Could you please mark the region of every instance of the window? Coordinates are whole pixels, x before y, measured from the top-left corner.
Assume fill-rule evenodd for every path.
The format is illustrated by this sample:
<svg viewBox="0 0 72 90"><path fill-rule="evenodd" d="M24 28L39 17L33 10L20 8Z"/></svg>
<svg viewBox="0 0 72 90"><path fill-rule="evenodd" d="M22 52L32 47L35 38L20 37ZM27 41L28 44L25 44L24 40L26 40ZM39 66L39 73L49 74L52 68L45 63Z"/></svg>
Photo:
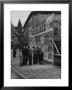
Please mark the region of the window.
<svg viewBox="0 0 72 90"><path fill-rule="evenodd" d="M52 59L52 54L50 53L48 53L48 59Z"/></svg>
<svg viewBox="0 0 72 90"><path fill-rule="evenodd" d="M58 35L58 27L54 27L54 35Z"/></svg>
<svg viewBox="0 0 72 90"><path fill-rule="evenodd" d="M48 52L52 52L53 50L53 46L49 45L48 46Z"/></svg>

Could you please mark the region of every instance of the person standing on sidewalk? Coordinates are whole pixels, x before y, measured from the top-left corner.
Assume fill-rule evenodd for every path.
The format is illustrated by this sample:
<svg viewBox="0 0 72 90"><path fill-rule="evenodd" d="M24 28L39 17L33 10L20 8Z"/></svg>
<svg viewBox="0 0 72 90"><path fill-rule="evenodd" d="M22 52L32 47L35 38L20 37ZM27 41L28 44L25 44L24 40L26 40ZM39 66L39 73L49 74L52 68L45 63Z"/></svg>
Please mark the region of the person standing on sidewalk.
<svg viewBox="0 0 72 90"><path fill-rule="evenodd" d="M37 47L37 59L39 64L43 64L43 52L41 48Z"/></svg>
<svg viewBox="0 0 72 90"><path fill-rule="evenodd" d="M28 46L28 55L29 65L32 65L32 48L31 50L30 46Z"/></svg>
<svg viewBox="0 0 72 90"><path fill-rule="evenodd" d="M40 50L39 52L39 47L37 47L37 62L39 65L39 58L40 56L39 57L40 53L39 55Z"/></svg>
<svg viewBox="0 0 72 90"><path fill-rule="evenodd" d="M39 48L40 51L39 56L39 64L43 64L43 60L44 54L42 50L42 48Z"/></svg>
<svg viewBox="0 0 72 90"><path fill-rule="evenodd" d="M16 55L16 48L14 44L13 51L13 56L15 59Z"/></svg>
<svg viewBox="0 0 72 90"><path fill-rule="evenodd" d="M22 66L23 58L22 49L19 49L19 57L20 61L19 65Z"/></svg>
<svg viewBox="0 0 72 90"><path fill-rule="evenodd" d="M27 65L28 57L27 52L28 54L28 48L29 47L25 46L24 47L22 50L23 58L22 65Z"/></svg>
<svg viewBox="0 0 72 90"><path fill-rule="evenodd" d="M37 64L37 52L36 47L33 47L33 64Z"/></svg>

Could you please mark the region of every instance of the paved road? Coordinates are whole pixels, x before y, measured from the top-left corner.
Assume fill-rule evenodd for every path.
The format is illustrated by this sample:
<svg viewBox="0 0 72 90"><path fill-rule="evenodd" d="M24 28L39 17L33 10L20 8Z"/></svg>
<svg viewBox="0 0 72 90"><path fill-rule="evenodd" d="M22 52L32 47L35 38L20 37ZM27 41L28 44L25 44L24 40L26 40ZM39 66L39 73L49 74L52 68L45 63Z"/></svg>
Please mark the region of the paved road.
<svg viewBox="0 0 72 90"><path fill-rule="evenodd" d="M17 76L11 72L11 79L17 79Z"/></svg>
<svg viewBox="0 0 72 90"><path fill-rule="evenodd" d="M61 77L61 69L52 65L40 65L26 66L21 67L14 65L12 66L21 74L28 78L33 79L60 79Z"/></svg>
<svg viewBox="0 0 72 90"><path fill-rule="evenodd" d="M19 59L18 54L16 58L11 58L11 63L12 65L15 69L17 71L21 74L30 79L60 79L61 77L61 68L60 67L49 64L43 65L37 65L39 64L30 66L29 65L25 66L21 66L20 68L19 63ZM12 75L12 79L14 76L15 75Z"/></svg>

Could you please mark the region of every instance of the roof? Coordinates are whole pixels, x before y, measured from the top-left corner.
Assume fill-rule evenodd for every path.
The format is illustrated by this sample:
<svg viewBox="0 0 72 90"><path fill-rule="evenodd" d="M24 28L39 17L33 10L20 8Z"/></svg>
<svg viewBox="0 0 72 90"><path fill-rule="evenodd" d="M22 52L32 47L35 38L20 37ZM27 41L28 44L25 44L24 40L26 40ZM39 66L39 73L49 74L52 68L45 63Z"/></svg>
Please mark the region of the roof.
<svg viewBox="0 0 72 90"><path fill-rule="evenodd" d="M39 14L50 14L54 13L57 14L61 14L61 11L32 11L26 21L23 27L24 28L27 24L32 15Z"/></svg>

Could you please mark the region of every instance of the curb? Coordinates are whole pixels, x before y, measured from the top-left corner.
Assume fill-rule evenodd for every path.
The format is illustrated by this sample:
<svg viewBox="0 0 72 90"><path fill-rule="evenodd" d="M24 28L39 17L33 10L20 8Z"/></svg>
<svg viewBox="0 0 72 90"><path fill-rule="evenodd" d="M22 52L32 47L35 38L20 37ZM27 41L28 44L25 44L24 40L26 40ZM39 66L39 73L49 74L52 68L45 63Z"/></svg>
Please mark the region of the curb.
<svg viewBox="0 0 72 90"><path fill-rule="evenodd" d="M16 70L12 65L11 68L12 69L13 69L15 73L16 73L21 77L24 79L28 79L28 78L21 74L17 71Z"/></svg>

